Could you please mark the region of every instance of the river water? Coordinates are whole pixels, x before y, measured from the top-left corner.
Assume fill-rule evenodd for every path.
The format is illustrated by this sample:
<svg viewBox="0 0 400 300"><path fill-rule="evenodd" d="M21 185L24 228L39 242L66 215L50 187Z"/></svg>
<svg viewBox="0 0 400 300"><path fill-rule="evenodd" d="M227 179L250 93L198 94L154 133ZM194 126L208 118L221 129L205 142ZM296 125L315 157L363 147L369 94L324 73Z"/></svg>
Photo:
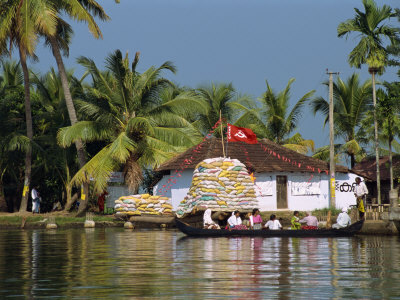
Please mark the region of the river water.
<svg viewBox="0 0 400 300"><path fill-rule="evenodd" d="M350 238L189 238L176 231L129 231L119 228L99 228L95 229L74 229L50 231L32 230L0 231L0 299L193 299L346 299L400 299L400 237L389 237L361 236Z"/></svg>

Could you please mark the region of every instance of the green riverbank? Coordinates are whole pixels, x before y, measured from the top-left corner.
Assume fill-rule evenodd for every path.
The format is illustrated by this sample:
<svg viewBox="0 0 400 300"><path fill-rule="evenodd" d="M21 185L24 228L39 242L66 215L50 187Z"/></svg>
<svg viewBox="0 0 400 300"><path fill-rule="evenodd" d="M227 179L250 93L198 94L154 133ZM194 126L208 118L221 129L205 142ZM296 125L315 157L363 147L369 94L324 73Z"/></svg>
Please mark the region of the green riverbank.
<svg viewBox="0 0 400 300"><path fill-rule="evenodd" d="M67 214L60 212L58 213L54 213L37 215L33 215L30 213L18 214L20 213L10 214L4 214L0 215L0 230L15 229L45 229L50 218L54 218L55 222L60 229L75 228L84 228L85 217L76 217L72 214ZM392 222L383 220L366 220L360 234L371 235L399 235L398 231ZM154 217L134 217L131 221L133 222L136 229L153 229L160 228L160 224L167 224L168 229L169 228L175 227L171 218L159 218L152 216ZM124 221L116 218L112 215L98 215L94 214L92 219L95 223L95 227L123 227ZM288 213L277 213L286 220L291 215Z"/></svg>
<svg viewBox="0 0 400 300"><path fill-rule="evenodd" d="M71 214L57 214L57 213L37 215L33 215L29 213L15 215L15 214L0 215L0 229L38 229L45 228L50 218L54 218L55 222L59 228L83 228L83 225L86 219L85 217L76 217ZM105 215L93 215L92 220L96 223L96 227L123 227L123 222L119 220L115 220L113 216Z"/></svg>

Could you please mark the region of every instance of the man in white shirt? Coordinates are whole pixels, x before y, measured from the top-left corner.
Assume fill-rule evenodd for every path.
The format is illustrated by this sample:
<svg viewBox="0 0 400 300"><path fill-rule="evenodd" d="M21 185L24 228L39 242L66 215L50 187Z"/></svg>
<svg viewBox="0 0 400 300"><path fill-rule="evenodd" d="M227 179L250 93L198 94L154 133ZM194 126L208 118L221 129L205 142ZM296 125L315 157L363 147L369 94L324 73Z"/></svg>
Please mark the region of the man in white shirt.
<svg viewBox="0 0 400 300"><path fill-rule="evenodd" d="M337 223L333 224L332 227L332 228L337 229L344 228L350 225L351 224L351 220L349 215L347 213L347 208L343 208L342 211L343 212L339 214L337 218Z"/></svg>
<svg viewBox="0 0 400 300"><path fill-rule="evenodd" d="M39 194L37 190L37 189L36 185L31 191L32 205L32 213L39 213L40 203L40 198Z"/></svg>
<svg viewBox="0 0 400 300"><path fill-rule="evenodd" d="M264 227L271 230L278 230L282 229L282 225L280 224L279 220L277 220L275 215L273 213L270 217L270 220L266 223Z"/></svg>
<svg viewBox="0 0 400 300"><path fill-rule="evenodd" d="M361 182L361 178L360 177L356 177L355 181L356 185L355 187L354 194L356 198L357 202L357 206L359 213L360 220L364 218L365 210L365 200L367 193L368 195L368 190L364 182Z"/></svg>

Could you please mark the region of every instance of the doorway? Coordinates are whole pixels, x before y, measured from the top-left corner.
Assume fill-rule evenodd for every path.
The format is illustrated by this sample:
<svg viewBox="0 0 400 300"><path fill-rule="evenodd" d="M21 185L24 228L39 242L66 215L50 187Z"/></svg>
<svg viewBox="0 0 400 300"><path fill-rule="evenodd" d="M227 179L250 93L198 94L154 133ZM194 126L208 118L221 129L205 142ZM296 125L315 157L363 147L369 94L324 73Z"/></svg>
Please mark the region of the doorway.
<svg viewBox="0 0 400 300"><path fill-rule="evenodd" d="M287 199L287 176L277 175L276 178L276 187L277 191L276 195L277 199L277 209L286 209L288 208Z"/></svg>

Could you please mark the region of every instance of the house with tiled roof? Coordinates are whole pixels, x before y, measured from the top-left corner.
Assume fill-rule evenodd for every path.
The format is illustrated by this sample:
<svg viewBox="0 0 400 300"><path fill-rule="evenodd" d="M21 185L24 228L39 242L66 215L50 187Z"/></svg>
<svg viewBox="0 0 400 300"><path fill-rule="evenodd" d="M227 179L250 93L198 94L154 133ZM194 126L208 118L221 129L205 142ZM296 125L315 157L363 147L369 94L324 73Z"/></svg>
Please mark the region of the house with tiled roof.
<svg viewBox="0 0 400 300"><path fill-rule="evenodd" d="M296 152L266 139L261 140L256 144L247 144L239 142L222 143L220 139L211 138L198 145L193 147L162 164L156 171L163 173L161 180L155 184L153 191L155 195L162 194L172 199L172 204L175 210L188 192L191 184L194 168L204 159L223 156L224 151L226 157L237 159L242 162L255 177L255 186L258 202L258 208L263 211L288 210L299 210L304 211L325 208L329 207L329 163ZM343 166L336 165L336 208L347 207L356 203L354 196L354 185L355 177L359 176Z"/></svg>

